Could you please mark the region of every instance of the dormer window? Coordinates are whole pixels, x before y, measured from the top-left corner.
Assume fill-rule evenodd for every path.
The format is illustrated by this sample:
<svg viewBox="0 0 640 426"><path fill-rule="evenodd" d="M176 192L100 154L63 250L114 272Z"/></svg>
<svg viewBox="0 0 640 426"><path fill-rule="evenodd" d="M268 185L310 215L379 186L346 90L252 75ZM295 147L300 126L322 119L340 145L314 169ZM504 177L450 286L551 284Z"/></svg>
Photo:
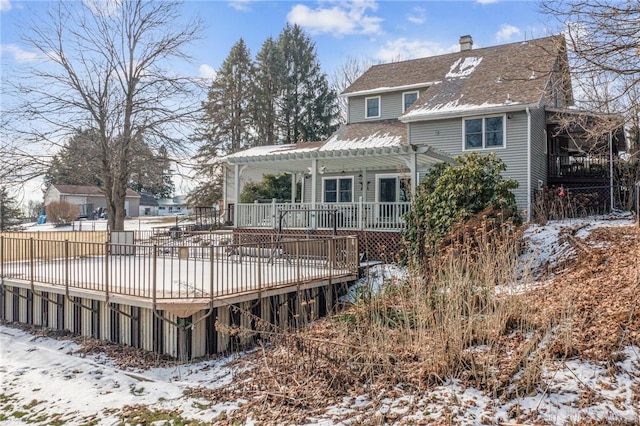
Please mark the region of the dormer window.
<svg viewBox="0 0 640 426"><path fill-rule="evenodd" d="M418 91L414 91L412 92L407 92L403 93L403 113L407 111L415 102L418 99L419 93Z"/></svg>
<svg viewBox="0 0 640 426"><path fill-rule="evenodd" d="M365 118L376 118L380 117L380 96L374 97L365 98L365 108L366 106Z"/></svg>

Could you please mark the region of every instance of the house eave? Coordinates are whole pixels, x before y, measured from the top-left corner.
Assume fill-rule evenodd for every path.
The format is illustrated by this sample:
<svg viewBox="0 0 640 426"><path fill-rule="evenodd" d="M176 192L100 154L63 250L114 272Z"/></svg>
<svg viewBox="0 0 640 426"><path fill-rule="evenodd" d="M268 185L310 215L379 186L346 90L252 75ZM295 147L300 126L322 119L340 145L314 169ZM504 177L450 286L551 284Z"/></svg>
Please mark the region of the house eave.
<svg viewBox="0 0 640 426"><path fill-rule="evenodd" d="M414 89L427 88L433 85L440 83L440 81L431 81L429 82L425 82L399 86L389 87L383 87L379 88L371 89L339 94L338 96L342 98L346 98L356 96L361 96L374 95L392 92L403 91Z"/></svg>
<svg viewBox="0 0 640 426"><path fill-rule="evenodd" d="M398 119L405 124L409 123L418 122L438 120L452 118L469 117L482 115L507 113L509 112L524 111L528 108L535 109L541 106L537 103L528 104L520 103L514 103L498 106L494 105L485 107L479 106L476 108L466 108L457 110L437 111L431 111L420 114L412 114L408 116L402 116Z"/></svg>

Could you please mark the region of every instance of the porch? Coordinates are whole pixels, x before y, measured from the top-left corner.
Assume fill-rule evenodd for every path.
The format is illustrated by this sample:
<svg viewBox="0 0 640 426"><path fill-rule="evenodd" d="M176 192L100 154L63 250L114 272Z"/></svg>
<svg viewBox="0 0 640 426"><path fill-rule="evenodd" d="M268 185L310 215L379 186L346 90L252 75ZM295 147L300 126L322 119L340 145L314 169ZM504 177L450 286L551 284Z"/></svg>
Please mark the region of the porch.
<svg viewBox="0 0 640 426"><path fill-rule="evenodd" d="M402 231L405 227L404 215L411 209L411 202L364 202L361 197L359 201L355 203L279 203L274 200L270 203L261 203L241 204L237 205L237 220L236 227L277 229L278 230L303 230L307 231L324 230L343 230Z"/></svg>

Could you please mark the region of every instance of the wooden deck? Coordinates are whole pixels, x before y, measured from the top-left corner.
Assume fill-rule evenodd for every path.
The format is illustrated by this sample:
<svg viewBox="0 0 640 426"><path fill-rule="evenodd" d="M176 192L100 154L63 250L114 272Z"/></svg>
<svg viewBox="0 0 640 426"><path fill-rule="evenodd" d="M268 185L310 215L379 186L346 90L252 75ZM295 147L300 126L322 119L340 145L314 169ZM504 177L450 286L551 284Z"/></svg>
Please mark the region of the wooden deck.
<svg viewBox="0 0 640 426"><path fill-rule="evenodd" d="M130 304L143 307L155 306L185 317L200 309L256 298L260 295L284 293L297 288L308 288L332 283L354 281L357 277L358 257L357 240L353 237L334 237L318 239L207 247L189 246L127 245L123 244L47 241L39 241L4 237L0 243L0 277L3 285L10 283L20 288L65 294L77 297L91 297L97 300Z"/></svg>

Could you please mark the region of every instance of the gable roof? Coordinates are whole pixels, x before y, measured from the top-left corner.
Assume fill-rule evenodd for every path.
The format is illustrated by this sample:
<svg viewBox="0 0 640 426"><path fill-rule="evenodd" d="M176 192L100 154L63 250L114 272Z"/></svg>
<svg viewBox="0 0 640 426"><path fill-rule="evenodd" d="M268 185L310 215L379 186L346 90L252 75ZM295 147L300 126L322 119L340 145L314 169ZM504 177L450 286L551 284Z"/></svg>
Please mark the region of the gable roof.
<svg viewBox="0 0 640 426"><path fill-rule="evenodd" d="M400 119L405 122L417 119L427 119L431 116L468 111L472 109L503 107L513 109L517 106L542 104L553 72L563 71L564 62L560 60L565 57L565 42L562 34L539 39L484 48L467 50L449 54L373 66L342 93L347 96L363 95L421 87L426 89L415 103ZM565 87L567 96L571 102L570 87Z"/></svg>
<svg viewBox="0 0 640 426"><path fill-rule="evenodd" d="M52 184L51 186L56 188L61 194L66 195L96 196L104 196L103 191L99 187L91 185L74 185ZM139 194L133 190L127 187L126 197L140 198Z"/></svg>

